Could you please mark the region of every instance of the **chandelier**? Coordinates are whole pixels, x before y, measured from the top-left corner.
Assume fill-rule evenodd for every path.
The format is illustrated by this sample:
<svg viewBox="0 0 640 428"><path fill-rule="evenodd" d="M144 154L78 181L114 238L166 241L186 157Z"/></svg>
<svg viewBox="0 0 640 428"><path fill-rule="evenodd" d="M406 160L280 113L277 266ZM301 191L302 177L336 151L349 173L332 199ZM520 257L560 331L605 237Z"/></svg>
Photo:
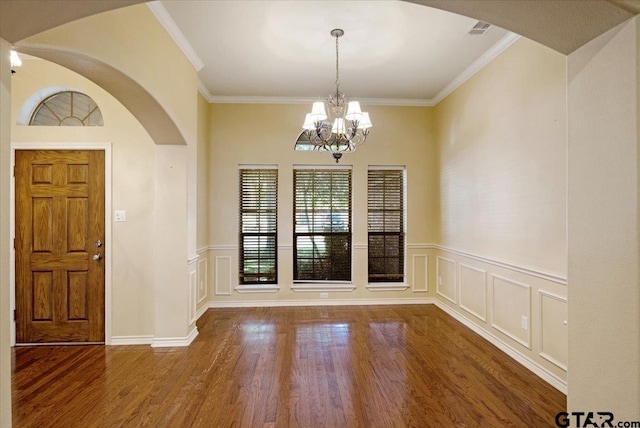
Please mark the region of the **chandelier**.
<svg viewBox="0 0 640 428"><path fill-rule="evenodd" d="M312 112L307 114L302 128L309 141L316 150L323 150L331 152L337 164L344 152L354 152L357 146L365 142L372 124L367 112L362 112L358 101L348 101L344 93L340 92L339 71L339 38L345 34L342 29L333 29L330 33L336 40L336 78L335 82L336 88L335 93L330 94L326 102L319 101L313 103Z"/></svg>

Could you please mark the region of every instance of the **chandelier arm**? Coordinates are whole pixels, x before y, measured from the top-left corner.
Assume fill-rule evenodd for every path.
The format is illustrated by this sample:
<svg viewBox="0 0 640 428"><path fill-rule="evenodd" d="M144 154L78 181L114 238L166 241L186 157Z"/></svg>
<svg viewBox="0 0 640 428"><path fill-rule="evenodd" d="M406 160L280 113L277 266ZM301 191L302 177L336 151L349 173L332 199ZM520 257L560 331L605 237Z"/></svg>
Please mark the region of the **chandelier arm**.
<svg viewBox="0 0 640 428"><path fill-rule="evenodd" d="M351 125L353 126L349 128L348 127L348 132L347 139L350 141L356 136L357 132L357 127L355 123Z"/></svg>
<svg viewBox="0 0 640 428"><path fill-rule="evenodd" d="M318 147L324 145L325 143L320 134L315 130L306 130L304 131L309 139L309 143L310 143L314 146Z"/></svg>

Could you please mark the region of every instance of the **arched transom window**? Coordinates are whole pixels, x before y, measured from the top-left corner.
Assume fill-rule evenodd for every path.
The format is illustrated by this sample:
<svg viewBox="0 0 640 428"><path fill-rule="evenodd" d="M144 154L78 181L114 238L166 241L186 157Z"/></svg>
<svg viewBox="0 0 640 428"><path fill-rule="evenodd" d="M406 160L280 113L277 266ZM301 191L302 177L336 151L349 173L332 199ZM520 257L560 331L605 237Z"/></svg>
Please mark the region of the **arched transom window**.
<svg viewBox="0 0 640 428"><path fill-rule="evenodd" d="M88 96L79 92L73 91L63 91L50 96L42 101L35 109L31 117L29 125L36 126L103 126L103 120L101 112L94 100Z"/></svg>

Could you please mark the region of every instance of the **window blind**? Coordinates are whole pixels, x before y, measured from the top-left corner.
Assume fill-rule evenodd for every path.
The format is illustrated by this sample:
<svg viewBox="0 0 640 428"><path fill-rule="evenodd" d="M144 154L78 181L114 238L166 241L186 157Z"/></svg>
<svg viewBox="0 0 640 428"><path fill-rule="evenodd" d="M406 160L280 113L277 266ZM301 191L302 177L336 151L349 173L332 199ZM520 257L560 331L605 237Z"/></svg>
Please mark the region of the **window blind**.
<svg viewBox="0 0 640 428"><path fill-rule="evenodd" d="M350 169L294 169L294 281L351 281L351 261L352 227L351 223L352 175Z"/></svg>
<svg viewBox="0 0 640 428"><path fill-rule="evenodd" d="M379 170L369 169L368 175L368 282L402 282L404 278L404 175L404 170L379 169Z"/></svg>
<svg viewBox="0 0 640 428"><path fill-rule="evenodd" d="M239 192L240 207L239 232L239 276L241 284L268 284L277 283L277 183L278 173L277 169L240 169Z"/></svg>

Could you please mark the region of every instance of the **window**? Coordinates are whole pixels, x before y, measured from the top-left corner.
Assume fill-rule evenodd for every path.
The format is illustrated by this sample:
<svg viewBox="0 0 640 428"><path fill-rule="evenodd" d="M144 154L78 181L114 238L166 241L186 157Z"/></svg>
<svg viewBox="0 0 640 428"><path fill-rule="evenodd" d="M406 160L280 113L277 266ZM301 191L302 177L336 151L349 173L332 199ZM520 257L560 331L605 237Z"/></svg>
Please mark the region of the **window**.
<svg viewBox="0 0 640 428"><path fill-rule="evenodd" d="M45 99L36 107L30 121L29 125L36 126L103 126L103 120L101 112L99 108L93 99L86 95L75 91L63 91L55 94Z"/></svg>
<svg viewBox="0 0 640 428"><path fill-rule="evenodd" d="M352 190L351 169L294 169L294 281L351 281L351 198Z"/></svg>
<svg viewBox="0 0 640 428"><path fill-rule="evenodd" d="M239 275L241 284L277 284L277 181L278 173L277 169L252 168L250 169L240 169L240 180L239 258Z"/></svg>
<svg viewBox="0 0 640 428"><path fill-rule="evenodd" d="M369 169L368 175L368 282L403 282L404 274L404 170L394 169Z"/></svg>

